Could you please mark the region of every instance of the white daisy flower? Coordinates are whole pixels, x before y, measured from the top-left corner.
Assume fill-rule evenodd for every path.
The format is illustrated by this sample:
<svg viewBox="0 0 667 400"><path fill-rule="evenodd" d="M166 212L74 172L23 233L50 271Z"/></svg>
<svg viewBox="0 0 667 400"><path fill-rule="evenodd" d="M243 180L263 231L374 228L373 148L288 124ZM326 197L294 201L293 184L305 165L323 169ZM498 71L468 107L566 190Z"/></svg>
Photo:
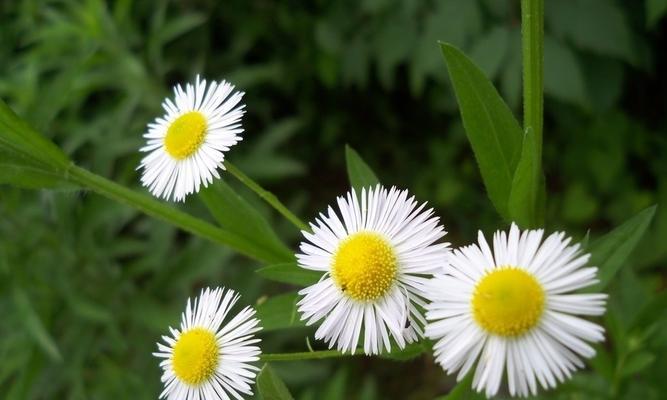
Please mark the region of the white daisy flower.
<svg viewBox="0 0 667 400"><path fill-rule="evenodd" d="M202 184L205 188L214 178L219 178L218 168L223 169L224 153L243 139L239 136L243 131L240 122L243 113L244 104L239 104L244 93L233 90L234 86L225 81L219 82L213 81L209 84L197 76L195 84L187 84L184 91L180 85L174 86L174 100L167 98L162 105L166 114L148 125L148 131L144 136L148 144L139 150L148 153L142 160L139 168L143 168L141 183L148 188L154 196L182 202L188 194L199 191Z"/></svg>
<svg viewBox="0 0 667 400"><path fill-rule="evenodd" d="M229 399L231 395L237 399L242 399L241 394L252 395L251 385L258 369L249 363L259 360L260 349L256 344L261 341L253 335L260 330L259 320L255 318L255 310L248 306L225 324L222 323L240 296L232 290L222 288L210 289L206 288L192 305L189 298L182 318L180 330L169 328L172 336L162 336L164 343L158 343L158 351L153 355L164 360L159 363L164 372L161 379L165 387L159 398L171 400Z"/></svg>
<svg viewBox="0 0 667 400"><path fill-rule="evenodd" d="M301 254L296 254L300 267L325 273L318 283L299 291L304 297L298 302L298 308L308 326L324 318L314 337L327 341L330 349L335 345L338 350L355 352L363 331L363 349L366 354L375 354L391 349L390 336L400 348L422 336L425 322L421 308L425 306L424 287L433 274L442 270L449 250L448 243L435 243L446 233L431 209L425 211L425 203L419 205L407 192L392 188L388 191L378 185L375 189L361 191L360 201L354 190L337 199L339 215L329 206L327 217L323 214L311 226L313 233L303 232L306 240L300 244Z"/></svg>
<svg viewBox="0 0 667 400"><path fill-rule="evenodd" d="M545 389L554 387L584 365L580 358L591 358L596 353L588 342L599 342L604 340L602 327L577 316L596 316L605 313L606 294L576 294L572 292L595 284L597 268L587 266L590 254L581 254L579 244L569 245L571 240L562 233L553 233L542 242L543 230L527 230L522 233L513 223L508 233L499 231L493 235L493 252L480 231L477 243L451 252L447 272L434 278L429 286L429 297L432 303L428 305L426 335L437 341L434 347L436 359L448 373L459 371L457 379L461 380L478 361L473 378L473 387L478 391L484 390L487 397L497 394L504 373L506 373L510 395L524 396L537 394L537 382Z"/></svg>

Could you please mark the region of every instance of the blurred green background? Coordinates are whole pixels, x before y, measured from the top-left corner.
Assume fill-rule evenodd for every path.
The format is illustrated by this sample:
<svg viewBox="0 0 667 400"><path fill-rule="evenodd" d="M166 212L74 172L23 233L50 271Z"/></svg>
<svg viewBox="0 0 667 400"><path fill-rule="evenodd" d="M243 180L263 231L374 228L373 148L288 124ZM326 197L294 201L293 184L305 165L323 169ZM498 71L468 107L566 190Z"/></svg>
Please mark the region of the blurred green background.
<svg viewBox="0 0 667 400"><path fill-rule="evenodd" d="M145 125L160 113L160 103L175 83L191 80L197 72L210 79L227 79L246 92L245 139L228 157L279 197L295 212L307 220L347 189L344 144L356 148L384 183L407 188L437 209L455 246L472 240L478 227L489 231L503 226L487 198L461 123L437 40L449 41L465 50L492 79L517 115L521 115L520 4L511 0L365 1L168 0L1 0L0 5L0 96L21 116L63 148L78 164L142 192L136 169ZM177 325L186 298L208 285L226 285L243 293L242 302L252 303L291 288L263 281L252 271L261 265L91 193L72 191L32 191L0 186L0 397L11 399L155 399L160 389L158 362L150 354L168 325ZM651 204L667 205L667 24L665 0L546 0L544 160L548 194L547 229L566 229L577 238L600 235ZM610 311L605 318L609 338L590 368L545 397L661 399L667 391L667 318L665 297L667 254L667 211L663 205L631 261L611 287ZM453 383L427 355L404 362L365 358L273 364L298 399L430 399L447 392ZM262 334L265 352L304 350L312 330L303 328ZM295 248L300 235L243 188L236 189L266 214L282 237ZM192 214L212 219L194 195L183 207Z"/></svg>

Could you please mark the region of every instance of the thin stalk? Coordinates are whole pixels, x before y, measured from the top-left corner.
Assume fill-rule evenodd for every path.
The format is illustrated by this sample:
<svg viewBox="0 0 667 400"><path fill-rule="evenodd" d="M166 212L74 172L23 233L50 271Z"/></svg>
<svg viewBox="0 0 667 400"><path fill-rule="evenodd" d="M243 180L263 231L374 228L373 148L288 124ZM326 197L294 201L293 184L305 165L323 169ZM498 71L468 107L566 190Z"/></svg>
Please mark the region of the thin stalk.
<svg viewBox="0 0 667 400"><path fill-rule="evenodd" d="M288 361L309 360L316 359L337 358L354 356L363 354L364 353L350 354L345 354L335 350L324 350L322 351L299 352L291 353L286 353L264 354L260 355L260 360L265 362L284 361Z"/></svg>
<svg viewBox="0 0 667 400"><path fill-rule="evenodd" d="M535 151L537 162L541 164L542 155L543 103L544 39L544 0L521 0L522 38L523 87L524 133L531 129L535 136Z"/></svg>
<svg viewBox="0 0 667 400"><path fill-rule="evenodd" d="M99 194L137 209L151 216L168 222L186 231L231 248L247 256L261 261L270 262L275 259L275 255L270 254L242 237L218 227L172 207L152 197L136 192L73 164L68 171L68 179L90 189Z"/></svg>
<svg viewBox="0 0 667 400"><path fill-rule="evenodd" d="M234 165L226 160L224 164L227 171L231 174L270 205L300 230L310 232L309 226L302 221L285 206L280 201L277 197L270 192L264 189L258 184L246 175Z"/></svg>

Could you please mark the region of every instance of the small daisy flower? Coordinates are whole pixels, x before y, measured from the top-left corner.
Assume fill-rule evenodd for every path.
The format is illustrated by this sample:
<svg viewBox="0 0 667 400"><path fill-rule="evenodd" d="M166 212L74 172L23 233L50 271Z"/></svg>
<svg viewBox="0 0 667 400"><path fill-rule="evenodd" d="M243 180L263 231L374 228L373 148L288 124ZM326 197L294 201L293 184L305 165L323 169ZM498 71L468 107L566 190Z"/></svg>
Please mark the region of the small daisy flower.
<svg viewBox="0 0 667 400"><path fill-rule="evenodd" d="M244 93L234 91L234 86L225 81L219 82L213 81L209 84L197 76L195 84L187 84L184 91L180 85L174 86L174 100L167 98L162 105L166 114L148 125L148 131L144 136L148 143L140 151L148 153L141 162L139 169L143 169L141 181L154 196L183 202L187 195L198 191L202 185L206 187L214 178L219 178L218 168L223 169L224 153L243 139L239 136L243 131L240 122L243 113L244 104L239 104Z"/></svg>
<svg viewBox="0 0 667 400"><path fill-rule="evenodd" d="M448 374L459 370L457 379L461 380L478 361L473 378L473 387L478 391L484 390L487 398L498 393L502 378L506 373L510 395L536 395L538 383L545 389L554 387L584 365L581 359L593 357L595 353L589 342L603 342L603 327L577 316L598 316L605 312L606 294L571 293L597 283L597 267L586 266L591 255L581 253L579 244L572 245L564 233L553 233L542 242L543 230L527 230L522 232L513 223L508 233L499 231L493 235L493 252L480 231L478 243L455 250L450 256L446 274L439 275L431 281L429 294L432 303L428 305L426 335L435 340L434 351L436 359Z"/></svg>
<svg viewBox="0 0 667 400"><path fill-rule="evenodd" d="M251 385L258 369L249 363L259 360L260 350L256 344L261 340L254 337L254 333L260 330L259 320L255 318L255 310L248 306L225 324L222 323L240 296L233 291L222 288L210 289L206 288L192 304L188 298L186 309L182 316L180 330L170 328L171 336L162 336L164 343L158 343L158 351L153 355L164 360L159 363L164 372L161 379L165 387L160 397L170 400L217 399L242 398L240 394L252 395Z"/></svg>
<svg viewBox="0 0 667 400"><path fill-rule="evenodd" d="M375 189L363 190L359 199L354 190L337 199L339 215L330 206L326 217L323 213L311 226L313 233L303 232L306 240L300 244L301 254L297 254L299 266L306 269L325 272L318 283L299 291L303 297L297 305L308 325L324 320L314 336L318 339L324 339L331 348L335 345L338 350L355 352L363 334L363 353L374 354L391 349L390 336L400 348L423 335L424 318L421 310L425 305L424 286L433 275L444 268L446 256L449 252L448 243L435 243L446 234L432 210L424 210L426 203L419 205L407 192L392 188L388 191L378 185Z"/></svg>

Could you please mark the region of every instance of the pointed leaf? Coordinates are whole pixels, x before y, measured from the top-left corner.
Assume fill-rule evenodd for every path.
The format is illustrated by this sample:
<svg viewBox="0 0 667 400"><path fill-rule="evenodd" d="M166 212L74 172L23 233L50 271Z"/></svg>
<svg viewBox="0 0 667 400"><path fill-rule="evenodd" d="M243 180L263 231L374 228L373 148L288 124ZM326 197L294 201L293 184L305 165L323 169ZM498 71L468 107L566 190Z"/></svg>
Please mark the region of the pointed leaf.
<svg viewBox="0 0 667 400"><path fill-rule="evenodd" d="M67 181L65 174L61 171L53 169L43 164L39 164L31 162L24 158L6 152L0 151L0 184L10 184L19 187L31 189L43 189L41 188L73 190L78 186L71 182Z"/></svg>
<svg viewBox="0 0 667 400"><path fill-rule="evenodd" d="M509 220L508 203L514 173L521 154L522 131L516 119L493 85L480 69L458 49L449 44L441 43L441 47L455 91L466 133L473 149L489 197L500 215Z"/></svg>
<svg viewBox="0 0 667 400"><path fill-rule="evenodd" d="M589 290L594 291L598 291L602 290L607 286L629 257L648 227L656 211L655 205L642 211L604 236L598 239L591 244L589 248L591 255L590 265L598 266L599 270L599 283Z"/></svg>
<svg viewBox="0 0 667 400"><path fill-rule="evenodd" d="M528 129L524 138L523 147L520 160L513 176L508 204L509 218L523 228L532 228L540 226L543 219L541 211L544 207L539 203L544 201L544 197L539 193L544 191L544 180L536 150L535 143L535 136L532 129Z"/></svg>
<svg viewBox="0 0 667 400"><path fill-rule="evenodd" d="M24 158L32 164L43 164L54 169L64 170L69 166L70 162L68 158L57 146L30 127L27 123L20 118L0 99L0 151L9 153L11 155Z"/></svg>
<svg viewBox="0 0 667 400"><path fill-rule="evenodd" d="M299 267L296 263L282 263L280 264L270 265L257 270L256 273L266 279L284 283L302 286L308 286L317 283L322 276L323 272L314 271Z"/></svg>
<svg viewBox="0 0 667 400"><path fill-rule="evenodd" d="M261 370L257 377L257 389L260 395L263 400L293 400L293 398L285 384L267 362Z"/></svg>
<svg viewBox="0 0 667 400"><path fill-rule="evenodd" d="M240 196L223 180L218 180L213 184L200 191L199 196L221 227L248 240L249 243L253 243L258 254L262 254L262 258L269 262L289 261L294 259L292 252L277 236L263 216Z"/></svg>
<svg viewBox="0 0 667 400"><path fill-rule="evenodd" d="M363 187L364 188L374 187L380 182L375 174L354 149L347 145L345 149L347 169L349 179L351 187L355 189L359 193Z"/></svg>

